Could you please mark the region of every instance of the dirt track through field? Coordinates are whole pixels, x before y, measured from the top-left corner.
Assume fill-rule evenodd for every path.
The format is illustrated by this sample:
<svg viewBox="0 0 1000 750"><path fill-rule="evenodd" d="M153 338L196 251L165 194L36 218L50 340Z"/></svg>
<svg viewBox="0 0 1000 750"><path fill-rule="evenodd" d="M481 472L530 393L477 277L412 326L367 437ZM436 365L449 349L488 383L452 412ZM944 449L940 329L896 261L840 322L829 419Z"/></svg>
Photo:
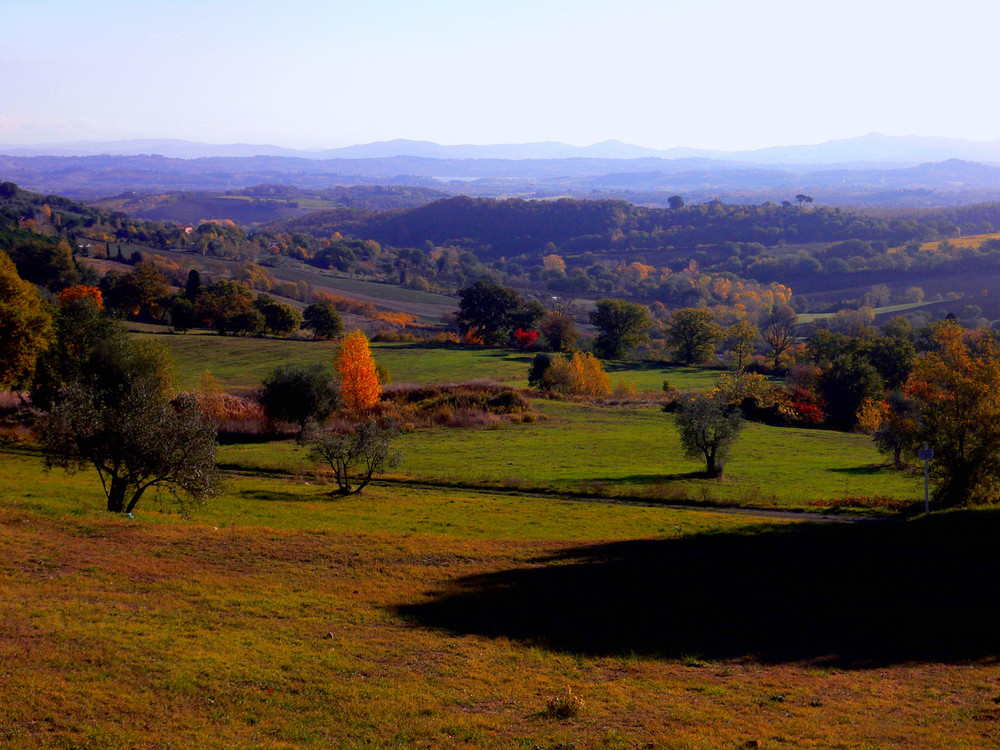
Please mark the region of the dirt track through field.
<svg viewBox="0 0 1000 750"><path fill-rule="evenodd" d="M780 521L787 520L811 523L838 524L881 523L900 522L900 518L821 513L802 511L716 505L696 502L663 502L624 497L608 497L556 491L523 490L460 484L439 483L422 480L396 479L372 480L371 486L402 486L429 489L449 490L497 496L520 497L533 497L600 504L637 506L733 515ZM225 473L238 476L293 479L287 473L280 471L254 471L231 469L224 469Z"/></svg>

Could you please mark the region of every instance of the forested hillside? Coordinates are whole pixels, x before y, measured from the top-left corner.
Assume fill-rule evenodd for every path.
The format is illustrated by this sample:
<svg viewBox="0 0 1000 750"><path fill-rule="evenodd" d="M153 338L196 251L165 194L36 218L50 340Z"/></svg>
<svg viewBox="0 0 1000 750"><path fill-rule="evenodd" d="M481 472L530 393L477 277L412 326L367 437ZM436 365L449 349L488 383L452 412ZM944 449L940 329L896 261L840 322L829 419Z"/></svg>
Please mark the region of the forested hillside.
<svg viewBox="0 0 1000 750"><path fill-rule="evenodd" d="M398 186L344 186L320 190L307 190L285 185L259 185L229 192L187 191L153 194L128 193L98 201L92 204L108 210L120 211L141 219L197 224L213 219L227 219L244 226L258 225L292 217L302 216L322 209L341 208L377 211L416 207L446 197L447 193L429 188Z"/></svg>
<svg viewBox="0 0 1000 750"><path fill-rule="evenodd" d="M965 318L1000 318L1000 302L987 293L1000 279L1000 203L930 210L861 212L813 205L804 194L794 204L730 205L716 201L688 206L676 195L671 208L659 209L610 200L505 200L456 197L427 202L436 194L422 189L369 187L313 192L268 184L227 194L192 193L148 196L129 195L91 207L56 196L41 196L5 182L0 200L2 242L29 277L45 285L67 286L84 270L72 262L72 255L127 259L146 248L247 264L241 275L259 277L258 268L308 269L426 292L452 293L486 275L532 296L589 299L613 295L668 307L745 304L745 298L787 300L800 312L824 313L897 304L925 307L934 314L971 308ZM138 219L151 211L166 216L173 210L196 221ZM285 210L305 215L262 224L258 220Z"/></svg>

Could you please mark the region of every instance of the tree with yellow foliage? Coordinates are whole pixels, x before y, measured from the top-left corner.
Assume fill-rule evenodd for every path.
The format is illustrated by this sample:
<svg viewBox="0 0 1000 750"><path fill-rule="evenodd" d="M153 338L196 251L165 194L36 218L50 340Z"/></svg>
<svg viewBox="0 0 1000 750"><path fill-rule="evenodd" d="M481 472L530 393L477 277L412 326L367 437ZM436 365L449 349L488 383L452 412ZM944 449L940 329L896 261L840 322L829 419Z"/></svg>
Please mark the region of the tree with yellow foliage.
<svg viewBox="0 0 1000 750"><path fill-rule="evenodd" d="M39 353L48 346L53 336L51 316L46 312L43 301L36 287L19 276L14 264L4 251L0 251L0 387L15 387L30 379Z"/></svg>
<svg viewBox="0 0 1000 750"><path fill-rule="evenodd" d="M997 502L1000 492L1000 349L988 330L966 332L955 322L937 325L933 336L934 349L917 362L905 385L904 392L916 405L919 429L912 444L928 443L934 450L934 458L930 465L931 476L937 483L933 498L943 507Z"/></svg>
<svg viewBox="0 0 1000 750"><path fill-rule="evenodd" d="M593 354L577 352L570 357L552 357L546 354L537 355L528 381L545 389L566 395L587 398L605 398L610 392L610 380L600 361Z"/></svg>
<svg viewBox="0 0 1000 750"><path fill-rule="evenodd" d="M370 351L369 342L364 333L359 330L354 330L347 334L342 340L335 357L335 367L341 378L341 397L344 409L350 412L361 412L371 409L379 400L381 389L375 362Z"/></svg>

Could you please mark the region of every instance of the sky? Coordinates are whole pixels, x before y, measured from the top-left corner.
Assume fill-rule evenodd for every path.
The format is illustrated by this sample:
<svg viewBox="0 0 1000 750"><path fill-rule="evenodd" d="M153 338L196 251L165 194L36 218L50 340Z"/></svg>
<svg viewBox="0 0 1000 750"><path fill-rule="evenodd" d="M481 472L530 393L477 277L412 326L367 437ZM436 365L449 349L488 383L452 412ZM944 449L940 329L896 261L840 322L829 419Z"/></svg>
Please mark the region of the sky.
<svg viewBox="0 0 1000 750"><path fill-rule="evenodd" d="M169 0L0 0L0 144L22 145L81 140L176 138L209 143L249 143L315 149L402 138L449 144L521 143L552 140L581 146L609 139L654 148L688 147L729 150L816 143L874 133L1000 140L1000 99L995 92L995 33L1000 23L1000 2L962 0L841 0L825 3L802 0L307 0Z"/></svg>

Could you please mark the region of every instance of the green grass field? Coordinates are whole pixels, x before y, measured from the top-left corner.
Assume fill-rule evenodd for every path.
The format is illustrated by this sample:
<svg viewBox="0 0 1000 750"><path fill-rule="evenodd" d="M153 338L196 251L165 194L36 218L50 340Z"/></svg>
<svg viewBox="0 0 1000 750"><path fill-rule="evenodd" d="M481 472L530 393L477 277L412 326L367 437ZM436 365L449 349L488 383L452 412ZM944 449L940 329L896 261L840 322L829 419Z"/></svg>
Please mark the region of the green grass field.
<svg viewBox="0 0 1000 750"><path fill-rule="evenodd" d="M373 485L361 496L335 499L324 485L282 479L232 477L227 492L186 519L145 498L134 521L105 515L95 474L44 473L34 453L4 450L0 452L0 686L0 745L6 748L519 748L679 748L798 747L960 748L993 746L1000 694L995 664L1000 645L990 613L1000 577L993 549L1000 525L998 513L947 514L924 521L833 525L769 521L735 515L501 493ZM548 707L568 694L576 713L561 718Z"/></svg>
<svg viewBox="0 0 1000 750"><path fill-rule="evenodd" d="M398 474L403 478L462 485L504 487L674 501L808 509L813 501L859 496L882 496L917 501L921 489L917 478L886 468L867 437L823 430L801 430L748 425L734 451L734 457L722 482L694 476L703 467L683 456L672 421L654 405L615 409L536 399L536 407L546 418L532 424L507 425L489 430L423 429L403 436L398 443L405 457ZM139 337L167 345L176 361L181 388L196 389L200 375L209 369L227 388L252 389L278 364L332 362L336 344L329 342L253 339L196 334L179 335L138 333ZM377 361L389 367L394 383L441 383L487 379L524 388L532 354L474 347L437 347L413 344L375 344L372 349ZM292 441L224 445L219 459L234 468L300 473L309 469L303 450ZM682 389L708 389L717 381L721 371L612 362L608 368L613 384L621 380L635 385L640 391L661 392L663 379Z"/></svg>
<svg viewBox="0 0 1000 750"><path fill-rule="evenodd" d="M673 421L656 406L611 408L551 401L535 401L536 408L547 418L531 424L504 424L497 429L471 430L442 428L422 429L403 435L396 443L405 458L395 473L402 479L426 480L434 483L644 499L653 501L737 505L748 507L817 510L810 502L858 496L882 496L917 502L923 489L920 477L889 469L866 436L819 430L777 428L748 423L733 451L733 457L721 481L698 476L705 466L684 457ZM223 446L219 460L232 468L302 474L311 470L304 449L291 440Z"/></svg>
<svg viewBox="0 0 1000 750"><path fill-rule="evenodd" d="M208 369L228 389L246 390L257 387L268 373L280 365L291 364L332 363L337 343L290 339L228 337L205 332L170 334L165 328L146 326L145 330L133 332L136 337L166 346L175 362L180 390L194 389L203 373ZM374 343L372 349L375 360L389 369L393 383L451 383L487 379L525 388L533 353L523 353L510 350L460 346L439 346L403 343ZM613 386L620 380L633 384L641 391L661 392L664 379L680 389L704 389L713 387L721 372L689 367L665 367L635 363L611 362L607 367Z"/></svg>
<svg viewBox="0 0 1000 750"><path fill-rule="evenodd" d="M225 491L185 517L165 498L145 495L134 520L107 514L96 472L47 472L32 446L0 446L0 744L5 748L358 748L606 749L702 750L746 747L885 748L959 748L995 746L1000 697L996 666L1000 645L993 615L1000 588L998 511L818 524L818 513L768 514L771 510L818 510L809 502L855 496L919 499L920 478L885 468L867 436L747 424L722 481L700 477L701 464L683 457L672 421L656 405L602 406L534 399L540 419L480 430L433 428L409 431L396 440L405 462L359 495L340 497L292 439L222 445ZM146 332L134 335L165 344L175 357L181 387L193 388L208 369L228 388L252 389L278 363L331 362L335 344ZM455 382L486 378L524 386L531 354L477 348L378 344L373 351L398 382ZM659 394L664 378L679 388L709 388L719 371L610 363L612 375Z"/></svg>

